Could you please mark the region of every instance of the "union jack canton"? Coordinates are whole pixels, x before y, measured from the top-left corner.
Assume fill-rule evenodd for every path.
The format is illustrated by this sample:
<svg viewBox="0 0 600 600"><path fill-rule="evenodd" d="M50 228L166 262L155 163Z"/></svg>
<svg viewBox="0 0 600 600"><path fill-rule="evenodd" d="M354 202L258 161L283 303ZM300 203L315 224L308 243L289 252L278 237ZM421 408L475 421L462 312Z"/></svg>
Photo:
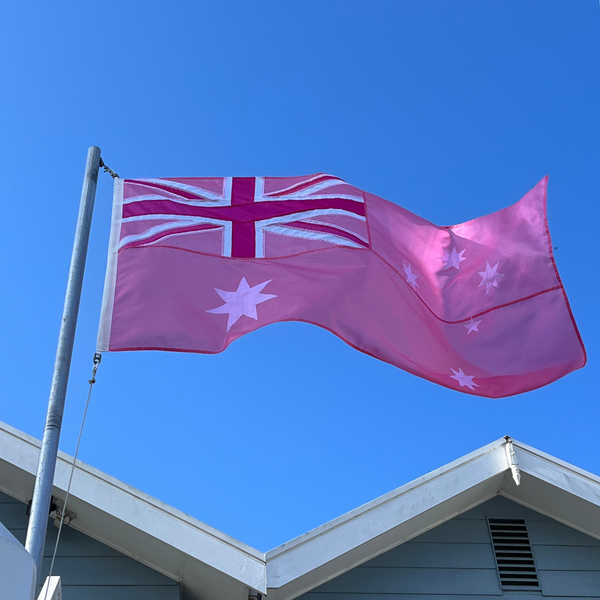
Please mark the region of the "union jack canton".
<svg viewBox="0 0 600 600"><path fill-rule="evenodd" d="M319 174L314 176L281 179L269 177L185 178L125 180L119 249L160 244L212 255L237 258L273 258L298 254L334 246L369 248L366 222L364 195L362 191L331 175Z"/></svg>

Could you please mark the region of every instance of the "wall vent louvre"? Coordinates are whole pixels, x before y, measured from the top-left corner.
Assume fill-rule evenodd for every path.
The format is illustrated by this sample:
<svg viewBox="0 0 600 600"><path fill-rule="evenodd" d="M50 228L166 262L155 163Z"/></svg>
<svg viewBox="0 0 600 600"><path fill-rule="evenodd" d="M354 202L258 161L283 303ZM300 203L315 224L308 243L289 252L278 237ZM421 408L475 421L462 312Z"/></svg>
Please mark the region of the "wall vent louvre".
<svg viewBox="0 0 600 600"><path fill-rule="evenodd" d="M502 589L524 590L529 589L540 590L539 581L525 519L493 518L488 517L488 523L498 572Z"/></svg>

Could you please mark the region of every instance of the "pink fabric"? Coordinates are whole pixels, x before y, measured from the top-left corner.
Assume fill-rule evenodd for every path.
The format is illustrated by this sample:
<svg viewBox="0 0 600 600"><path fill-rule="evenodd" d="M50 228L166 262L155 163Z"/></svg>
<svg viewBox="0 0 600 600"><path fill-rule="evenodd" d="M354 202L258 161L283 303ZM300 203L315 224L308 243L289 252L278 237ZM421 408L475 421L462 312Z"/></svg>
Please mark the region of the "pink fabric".
<svg viewBox="0 0 600 600"><path fill-rule="evenodd" d="M151 349L211 353L221 352L236 338L267 324L280 321L304 321L326 328L355 348L419 376L458 391L495 398L528 391L547 384L585 364L586 354L555 265L546 221L546 177L518 203L499 212L451 227L438 227L396 205L351 186L335 177L320 174L294 178L195 178L160 180L124 180L115 196L115 215L98 349L114 351Z"/></svg>

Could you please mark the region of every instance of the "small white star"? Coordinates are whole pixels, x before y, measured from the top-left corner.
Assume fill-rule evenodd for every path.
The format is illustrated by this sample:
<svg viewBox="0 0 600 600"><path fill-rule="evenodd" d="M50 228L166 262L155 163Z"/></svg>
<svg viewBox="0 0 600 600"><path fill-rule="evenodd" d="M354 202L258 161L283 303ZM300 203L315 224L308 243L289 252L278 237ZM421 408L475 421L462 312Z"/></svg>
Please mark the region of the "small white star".
<svg viewBox="0 0 600 600"><path fill-rule="evenodd" d="M461 368L457 371L451 368L450 369L454 374L451 378L456 380L460 385L461 387L465 386L474 391L474 387L481 387L472 381L474 376L465 375Z"/></svg>
<svg viewBox="0 0 600 600"><path fill-rule="evenodd" d="M444 252L444 256L439 258L445 262L444 270L453 267L459 270L460 268L460 262L466 260L466 257L462 257L465 251L464 249L458 254L455 246L449 254L445 249Z"/></svg>
<svg viewBox="0 0 600 600"><path fill-rule="evenodd" d="M478 332L478 326L481 322L481 320L475 321L472 316L470 320L471 321L467 324L463 326L468 329L467 334L468 335L473 331Z"/></svg>
<svg viewBox="0 0 600 600"><path fill-rule="evenodd" d="M486 295L492 287L498 288L498 280L505 275L496 272L499 265L498 261L494 267L490 267L489 261L487 263L486 270L479 273L482 279L478 287L485 285L486 287Z"/></svg>
<svg viewBox="0 0 600 600"><path fill-rule="evenodd" d="M412 285L415 290L419 286L416 280L418 276L412 273L411 269L411 265L403 262L403 268L407 278L407 282Z"/></svg>
<svg viewBox="0 0 600 600"><path fill-rule="evenodd" d="M227 331L244 315L257 321L257 313L256 306L261 303L278 296L271 294L262 294L261 291L271 280L266 281L250 288L244 276L240 282L235 292L230 292L214 288L219 295L225 302L223 306L208 310L205 312L219 314L228 314Z"/></svg>

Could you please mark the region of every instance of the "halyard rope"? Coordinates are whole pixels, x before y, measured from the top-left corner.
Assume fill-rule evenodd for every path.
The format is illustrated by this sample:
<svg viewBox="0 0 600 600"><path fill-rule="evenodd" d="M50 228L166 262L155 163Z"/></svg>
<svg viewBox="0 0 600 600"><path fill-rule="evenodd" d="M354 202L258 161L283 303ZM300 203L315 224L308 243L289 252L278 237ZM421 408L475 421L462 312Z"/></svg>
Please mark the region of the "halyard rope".
<svg viewBox="0 0 600 600"><path fill-rule="evenodd" d="M56 540L52 557L48 578L52 576L54 565L66 512L67 503L69 498L72 481L76 465L76 462L80 446L81 439L90 401L93 386L96 381L96 374L103 355L99 353L95 353L93 359L92 377L89 381L89 390L80 428L76 449L74 455L63 507L60 511L60 521ZM50 586L47 586L44 600L46 599Z"/></svg>

